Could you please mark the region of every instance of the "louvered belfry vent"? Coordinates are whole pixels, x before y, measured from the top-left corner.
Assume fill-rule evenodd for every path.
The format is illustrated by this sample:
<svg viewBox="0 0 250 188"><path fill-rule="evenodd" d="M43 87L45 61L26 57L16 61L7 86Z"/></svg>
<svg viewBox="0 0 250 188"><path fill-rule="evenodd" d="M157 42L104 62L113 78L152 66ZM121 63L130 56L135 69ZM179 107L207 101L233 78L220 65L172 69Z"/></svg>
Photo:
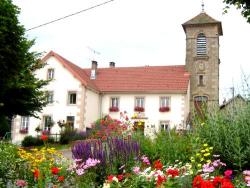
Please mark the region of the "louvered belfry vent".
<svg viewBox="0 0 250 188"><path fill-rule="evenodd" d="M202 33L200 33L197 38L197 49L196 53L197 51L197 56L202 56L207 55L207 45L206 36Z"/></svg>

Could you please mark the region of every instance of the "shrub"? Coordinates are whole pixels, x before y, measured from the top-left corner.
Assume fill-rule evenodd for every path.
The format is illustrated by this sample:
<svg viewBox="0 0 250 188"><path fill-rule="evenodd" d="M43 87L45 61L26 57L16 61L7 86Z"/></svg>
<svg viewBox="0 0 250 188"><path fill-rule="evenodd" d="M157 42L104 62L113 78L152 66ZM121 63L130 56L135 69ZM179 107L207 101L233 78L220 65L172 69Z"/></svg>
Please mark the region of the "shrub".
<svg viewBox="0 0 250 188"><path fill-rule="evenodd" d="M194 139L191 134L184 135L176 133L174 129L169 132L163 131L157 134L156 133L156 138L152 139L149 138L139 134L137 134L134 138L139 140L140 145L142 153L148 156L151 160L156 160L160 158L164 163L172 163L176 161L176 160L180 160L184 162L188 162L192 154L193 150L192 150Z"/></svg>
<svg viewBox="0 0 250 188"><path fill-rule="evenodd" d="M21 160L18 154L18 151L16 146L8 143L2 142L0 142L0 187L8 187L14 184L15 180L18 179L23 179L24 177L27 179L29 179L32 175L32 173L27 171L26 168L25 164L22 159Z"/></svg>
<svg viewBox="0 0 250 188"><path fill-rule="evenodd" d="M24 147L36 146L40 146L43 145L43 141L39 139L36 137L30 136L26 136L22 141L21 145Z"/></svg>
<svg viewBox="0 0 250 188"><path fill-rule="evenodd" d="M26 136L26 138L25 136L21 144L23 147L38 146L39 146L43 145L43 141L39 138L41 137ZM50 143L54 143L54 139L51 137L49 137L47 142Z"/></svg>
<svg viewBox="0 0 250 188"><path fill-rule="evenodd" d="M230 113L221 111L212 113L207 113L207 116L202 122L196 119L195 132L210 145L214 147L214 153L219 154L222 160L227 163L228 166L237 170L245 169L250 167L250 136L249 138L250 132L250 104L246 105L239 108L235 105L234 111Z"/></svg>
<svg viewBox="0 0 250 188"><path fill-rule="evenodd" d="M87 135L88 137L88 133L86 132L77 132L76 130L68 129L69 128L65 129L65 130L61 132L60 141L59 139L60 144L68 144L73 141L79 140L83 140L86 139Z"/></svg>

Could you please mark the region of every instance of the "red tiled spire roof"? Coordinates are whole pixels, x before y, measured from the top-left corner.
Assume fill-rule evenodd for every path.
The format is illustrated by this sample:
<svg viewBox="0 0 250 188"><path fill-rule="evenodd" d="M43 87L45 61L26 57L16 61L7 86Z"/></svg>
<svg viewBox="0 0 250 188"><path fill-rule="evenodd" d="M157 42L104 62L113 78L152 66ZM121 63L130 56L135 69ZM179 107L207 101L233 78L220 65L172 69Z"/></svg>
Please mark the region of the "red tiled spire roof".
<svg viewBox="0 0 250 188"><path fill-rule="evenodd" d="M98 68L96 74L96 80L90 80L90 73L91 69L83 69L77 66L54 52L51 52L45 56L44 60L48 59L51 56L53 56L59 60L76 78L80 80L83 85L93 89L100 92L129 92L127 93L136 92L154 93L158 92L179 93L186 93L188 88L189 80L189 73L185 71L184 65L174 66L155 66L133 67L126 67L104 68Z"/></svg>

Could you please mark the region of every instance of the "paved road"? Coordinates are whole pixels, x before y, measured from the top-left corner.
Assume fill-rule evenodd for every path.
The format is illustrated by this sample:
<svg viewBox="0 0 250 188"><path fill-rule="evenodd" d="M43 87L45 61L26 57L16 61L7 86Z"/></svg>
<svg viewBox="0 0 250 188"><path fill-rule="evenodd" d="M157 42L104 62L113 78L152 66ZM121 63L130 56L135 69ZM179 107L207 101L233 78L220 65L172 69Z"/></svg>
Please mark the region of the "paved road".
<svg viewBox="0 0 250 188"><path fill-rule="evenodd" d="M71 149L63 149L65 150L60 150L60 151L63 155L64 157L68 159L72 159L72 156Z"/></svg>

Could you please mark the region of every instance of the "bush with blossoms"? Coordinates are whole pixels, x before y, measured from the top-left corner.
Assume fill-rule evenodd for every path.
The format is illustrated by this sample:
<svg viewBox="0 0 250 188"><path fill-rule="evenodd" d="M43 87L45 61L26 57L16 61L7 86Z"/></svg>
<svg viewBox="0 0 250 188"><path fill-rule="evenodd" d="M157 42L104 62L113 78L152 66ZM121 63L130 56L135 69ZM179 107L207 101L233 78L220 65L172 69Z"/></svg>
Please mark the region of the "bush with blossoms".
<svg viewBox="0 0 250 188"><path fill-rule="evenodd" d="M44 142L44 147L31 149L23 148L19 148L11 144L0 143L0 187L35 187L40 188L79 187L90 188L94 187L113 188L164 188L227 188L241 188L250 187L250 171L246 168L242 170L238 169L233 169L231 165L225 164L223 156L213 155L217 150L216 145L212 147L208 144L202 138L192 133L188 135L176 135L179 137L173 137L171 133L161 134L156 134L154 140L141 140L133 134L134 128L126 113L120 113L120 119L116 120L108 116L98 120L90 138L75 142L72 146L72 160L65 159L56 149L49 147L48 139L48 135L42 134L40 138ZM170 148L171 142L175 142ZM247 168L250 165L244 164ZM182 144L186 144L184 148Z"/></svg>

